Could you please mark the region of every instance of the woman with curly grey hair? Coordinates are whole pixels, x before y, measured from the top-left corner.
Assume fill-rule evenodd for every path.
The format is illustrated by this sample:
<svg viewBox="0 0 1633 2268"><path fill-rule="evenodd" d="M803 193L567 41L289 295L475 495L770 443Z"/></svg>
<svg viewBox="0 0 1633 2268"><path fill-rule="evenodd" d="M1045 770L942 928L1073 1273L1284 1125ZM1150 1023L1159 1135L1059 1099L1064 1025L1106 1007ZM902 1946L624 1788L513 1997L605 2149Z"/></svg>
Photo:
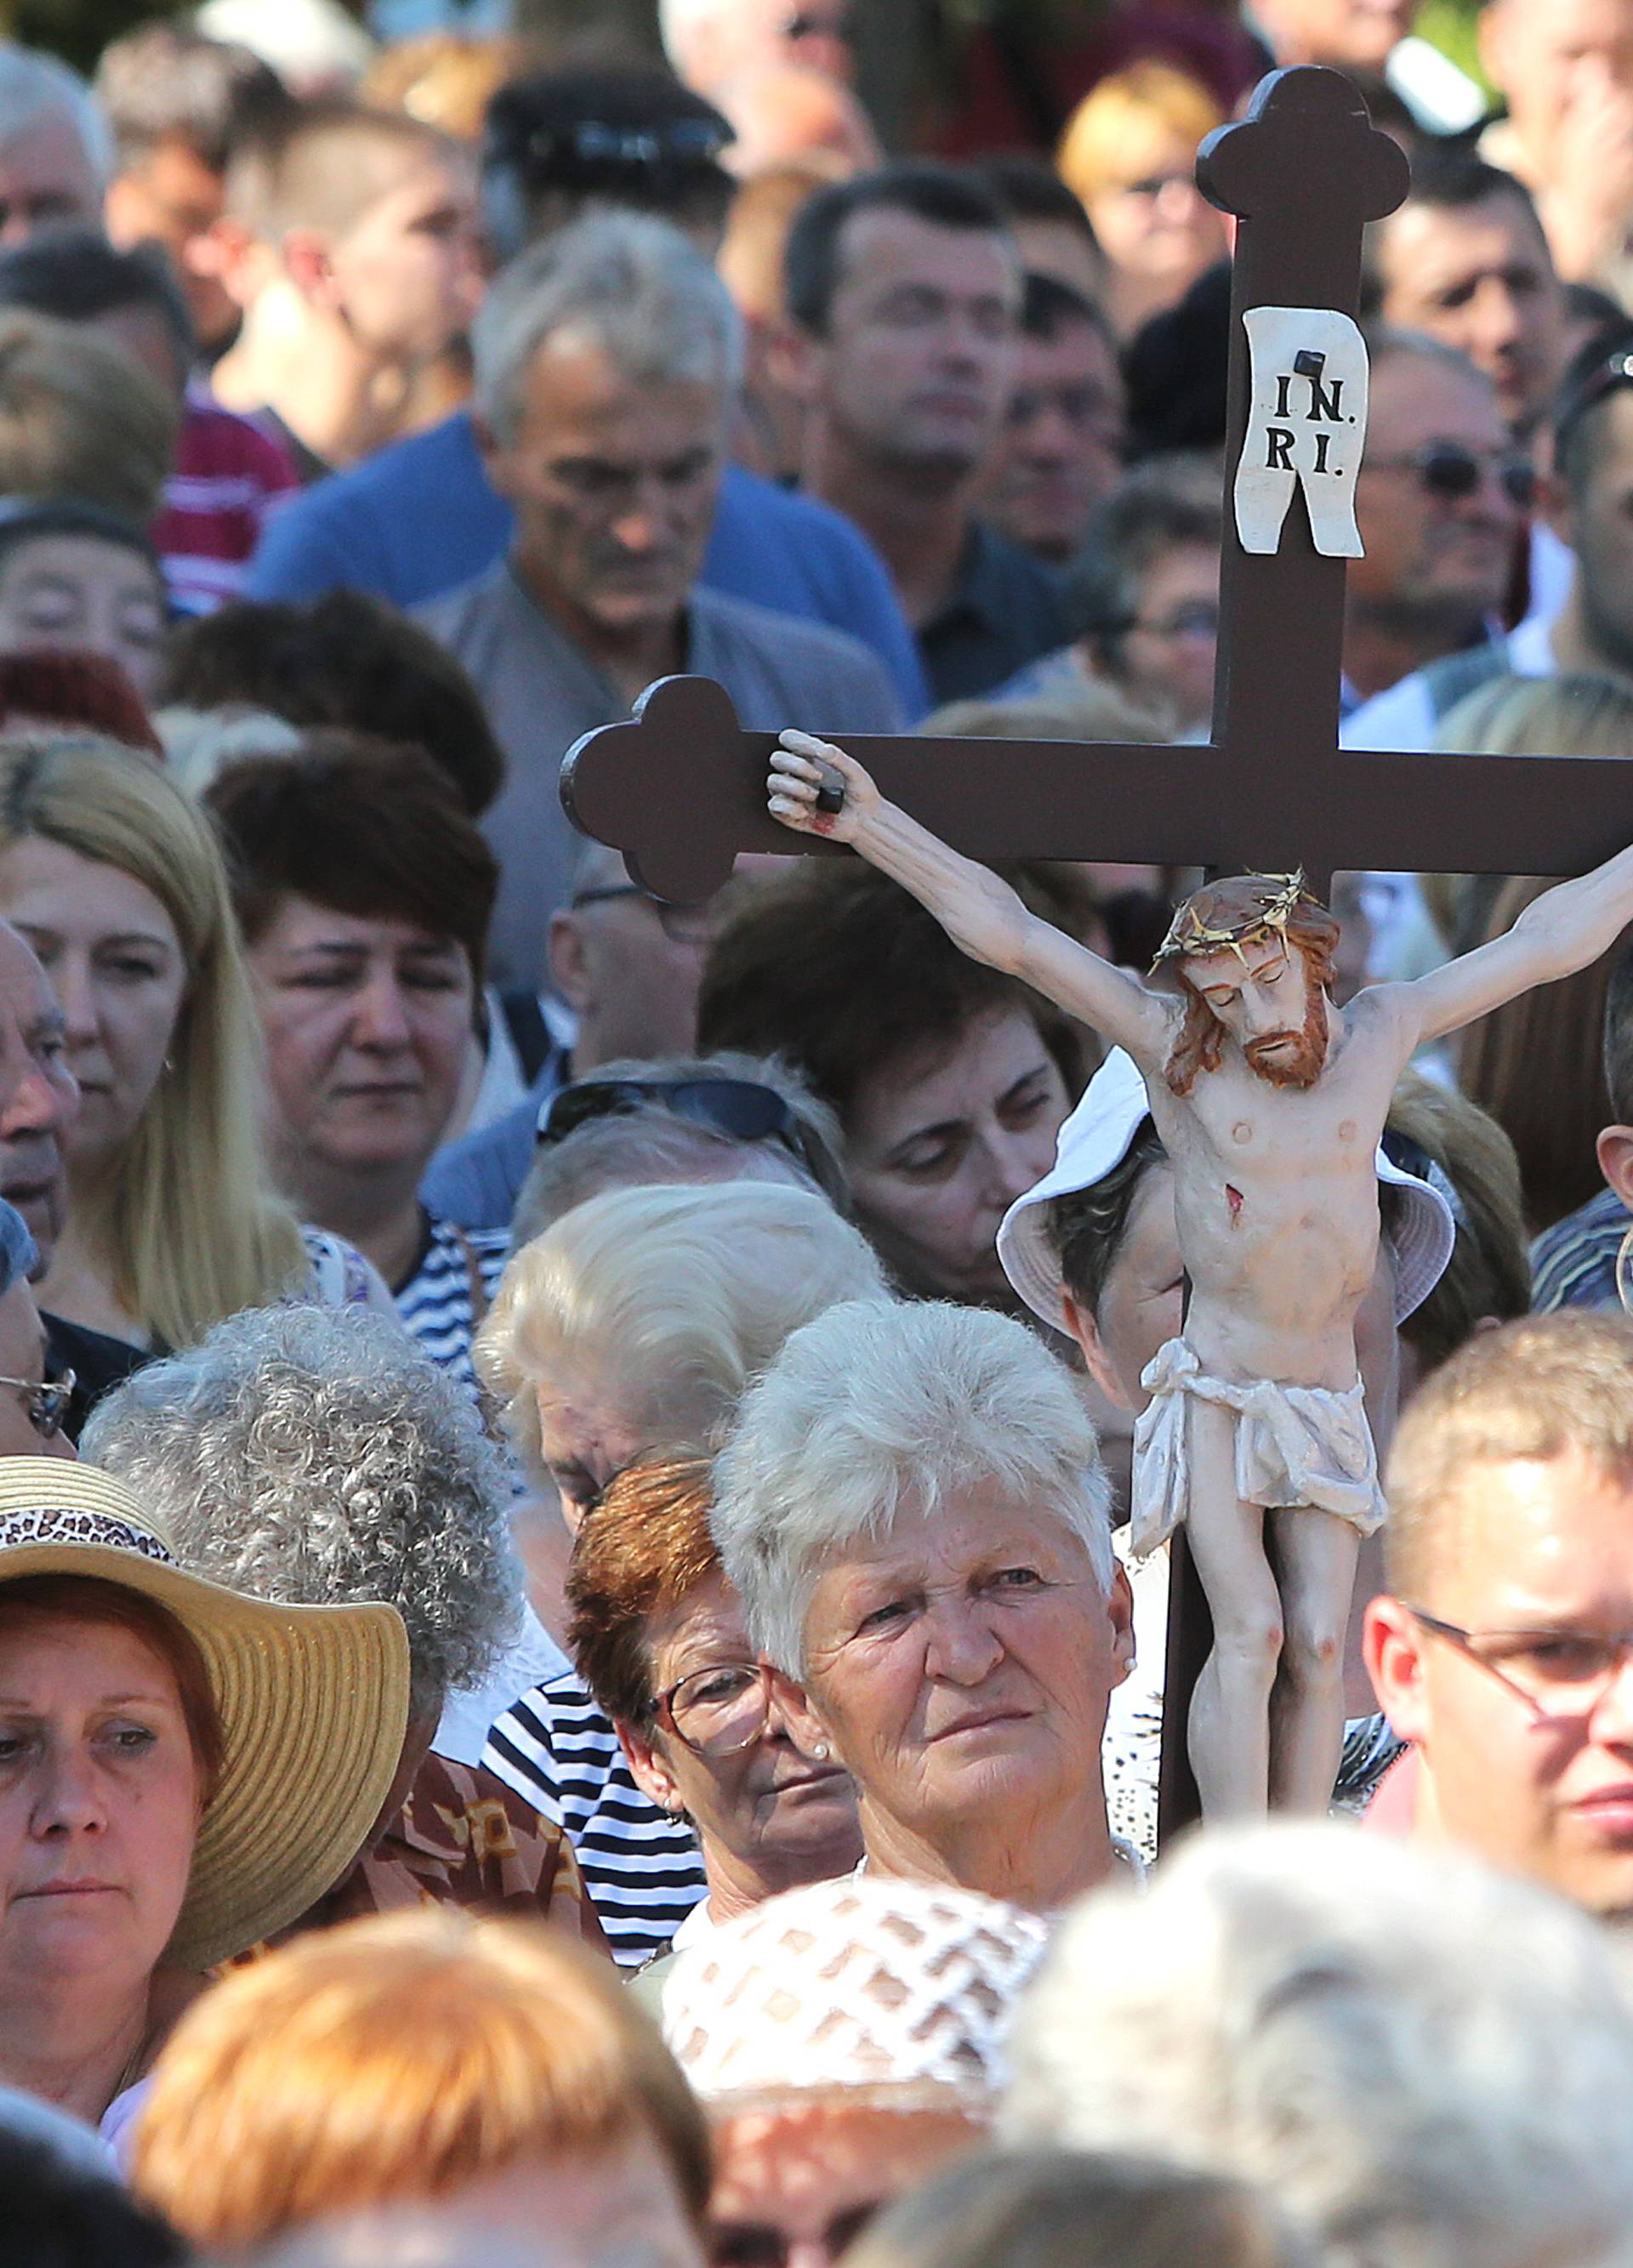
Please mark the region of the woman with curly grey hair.
<svg viewBox="0 0 1633 2268"><path fill-rule="evenodd" d="M450 1693L478 1687L498 1662L517 1627L521 1581L507 1543L506 1470L462 1387L385 1318L307 1308L249 1310L221 1323L196 1348L142 1371L100 1404L84 1441L85 1456L121 1477L159 1512L185 1566L270 1600L314 1605L381 1599L397 1608L408 1631L411 1671L410 1723L397 1776L372 1839L341 1881L297 1928L434 1899L543 1914L602 1942L570 1849L559 1830L487 1774L440 1749L439 1725Z"/></svg>

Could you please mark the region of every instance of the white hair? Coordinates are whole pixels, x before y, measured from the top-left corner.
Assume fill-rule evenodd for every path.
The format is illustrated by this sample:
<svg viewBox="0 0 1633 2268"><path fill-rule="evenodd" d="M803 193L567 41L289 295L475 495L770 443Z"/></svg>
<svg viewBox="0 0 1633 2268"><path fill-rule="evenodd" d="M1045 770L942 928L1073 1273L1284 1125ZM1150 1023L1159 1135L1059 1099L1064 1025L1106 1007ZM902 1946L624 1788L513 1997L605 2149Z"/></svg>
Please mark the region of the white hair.
<svg viewBox="0 0 1633 2268"><path fill-rule="evenodd" d="M100 188L106 188L114 171L115 155L112 131L103 110L84 79L55 56L8 41L0 41L0 142L56 112L66 116L77 135L89 170Z"/></svg>
<svg viewBox="0 0 1633 2268"><path fill-rule="evenodd" d="M898 1513L909 1506L931 1513L983 1486L1060 1523L1085 1544L1103 1592L1112 1581L1108 1485L1095 1428L1071 1374L1021 1323L997 1314L945 1303L865 1302L833 1307L791 1336L776 1362L743 1399L732 1437L716 1463L713 1531L754 1642L791 1675L802 1674L804 1618L823 1566L860 1537L887 1535Z"/></svg>
<svg viewBox="0 0 1633 2268"><path fill-rule="evenodd" d="M416 1712L439 1708L447 1692L478 1686L516 1632L521 1580L507 1540L510 1488L502 1457L486 1436L468 1391L425 1356L393 1317L295 1304L244 1311L216 1326L196 1347L140 1370L98 1403L84 1432L84 1455L122 1480L161 1518L182 1564L216 1580L269 1599L320 1605L367 1598L395 1605L407 1627Z"/></svg>
<svg viewBox="0 0 1633 2268"><path fill-rule="evenodd" d="M1141 2150L1261 2183L1318 2235L1326 2259L1379 2268L1524 2268L1633 2261L1633 2026L1605 1938L1592 1923L1539 1891L1448 1850L1422 1851L1334 1823L1212 1831L1160 1868L1149 1892L1105 1892L1082 1902L1056 1938L1011 2033L1012 2083L1000 2121L1006 2143Z"/></svg>
<svg viewBox="0 0 1633 2268"><path fill-rule="evenodd" d="M680 231L663 220L628 211L591 214L521 253L504 269L486 296L471 328L475 406L490 430L503 442L516 432L525 373L543 344L551 339L600 349L631 379L647 386L691 380L719 387L724 401L734 393L743 372L743 321L712 266Z"/></svg>
<svg viewBox="0 0 1633 2268"><path fill-rule="evenodd" d="M794 1187L738 1181L704 1186L632 1188L609 1191L573 1208L511 1259L474 1346L474 1359L482 1380L506 1406L506 1426L535 1484L545 1484L536 1390L569 1369L580 1379L587 1370L632 1400L661 1432L652 1447L702 1450L734 1410L750 1378L772 1360L788 1334L836 1302L883 1295L883 1272L866 1240L820 1197Z"/></svg>

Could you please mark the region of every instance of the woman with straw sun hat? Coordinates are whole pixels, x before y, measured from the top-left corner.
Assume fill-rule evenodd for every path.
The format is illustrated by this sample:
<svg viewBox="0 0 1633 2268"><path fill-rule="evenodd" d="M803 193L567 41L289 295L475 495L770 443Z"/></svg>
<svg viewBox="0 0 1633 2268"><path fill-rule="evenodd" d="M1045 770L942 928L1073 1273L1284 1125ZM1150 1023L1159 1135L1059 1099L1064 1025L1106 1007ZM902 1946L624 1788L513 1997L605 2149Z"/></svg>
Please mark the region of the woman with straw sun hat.
<svg viewBox="0 0 1633 2268"><path fill-rule="evenodd" d="M116 2132L129 2113L125 2100L211 1969L302 1914L351 1863L387 1801L403 1743L410 1664L403 1623L390 1606L300 1607L264 1602L182 1572L156 1519L118 1482L92 1468L53 1459L0 1458L0 2078Z"/></svg>

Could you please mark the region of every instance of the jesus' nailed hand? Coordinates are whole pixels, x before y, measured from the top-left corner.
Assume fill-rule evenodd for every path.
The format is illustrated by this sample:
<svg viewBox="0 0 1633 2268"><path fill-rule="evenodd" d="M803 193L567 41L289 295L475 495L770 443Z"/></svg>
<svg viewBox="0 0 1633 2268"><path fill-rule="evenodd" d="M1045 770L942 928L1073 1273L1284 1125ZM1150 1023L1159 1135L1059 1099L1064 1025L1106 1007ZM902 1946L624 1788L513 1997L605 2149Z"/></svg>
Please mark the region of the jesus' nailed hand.
<svg viewBox="0 0 1633 2268"><path fill-rule="evenodd" d="M1023 981L1130 1054L1143 1076L1152 1119L1172 1164L1179 1249L1192 1289L1182 1339L1161 1352L1145 1379L1155 1398L1135 1430L1134 1536L1152 1545L1183 1519L1215 1621L1216 1649L1197 1690L1190 1742L1205 1814L1326 1808L1342 1731L1339 1660L1358 1542L1384 1515L1356 1378L1355 1314L1374 1276L1380 1228L1374 1156L1397 1079L1416 1048L1596 959L1633 917L1633 850L1539 898L1506 935L1411 983L1371 986L1341 1009L1328 990L1337 924L1292 877L1240 877L1207 886L1182 905L1151 976L1142 981L1034 916L996 874L955 851L883 795L861 765L832 744L789 730L772 755L767 807L787 827L846 843L916 895L964 952ZM1271 1519L1279 1588L1264 1547L1265 1518ZM1269 1693L1278 1674L1286 1683L1272 1713Z"/></svg>

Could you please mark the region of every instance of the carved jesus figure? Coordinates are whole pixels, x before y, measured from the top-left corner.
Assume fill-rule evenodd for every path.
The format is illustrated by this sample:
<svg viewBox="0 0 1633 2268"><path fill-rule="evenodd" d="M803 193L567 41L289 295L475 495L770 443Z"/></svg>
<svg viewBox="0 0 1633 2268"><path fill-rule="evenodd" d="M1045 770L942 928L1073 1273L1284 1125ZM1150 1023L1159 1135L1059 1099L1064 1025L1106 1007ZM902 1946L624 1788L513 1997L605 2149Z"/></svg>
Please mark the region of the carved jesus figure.
<svg viewBox="0 0 1633 2268"><path fill-rule="evenodd" d="M1397 1079L1416 1048L1596 959L1633 917L1633 850L1543 895L1506 935L1415 981L1369 987L1341 1010L1327 990L1338 925L1294 877L1241 877L1208 886L1181 905L1149 981L1140 981L1030 913L1012 888L883 798L862 766L831 744L790 731L772 756L768 808L786 826L846 843L919 897L963 951L1021 979L1134 1057L1173 1172L1179 1248L1192 1290L1181 1336L1161 1349L1143 1377L1153 1401L1136 1427L1132 1541L1149 1551L1182 1521L1214 1619L1214 1646L1193 1698L1188 1745L1206 1816L1327 1808L1342 1737L1341 1654L1359 1543L1385 1513L1356 1370L1354 1321L1374 1271L1380 1223L1373 1160Z"/></svg>

